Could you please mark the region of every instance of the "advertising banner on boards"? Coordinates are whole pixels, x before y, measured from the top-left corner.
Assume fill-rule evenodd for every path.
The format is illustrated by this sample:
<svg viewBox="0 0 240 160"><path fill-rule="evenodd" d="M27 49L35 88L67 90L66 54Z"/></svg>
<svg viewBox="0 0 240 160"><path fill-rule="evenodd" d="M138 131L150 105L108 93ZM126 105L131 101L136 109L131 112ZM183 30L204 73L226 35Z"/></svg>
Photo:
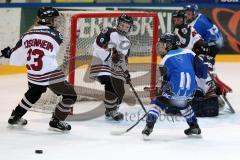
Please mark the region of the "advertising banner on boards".
<svg viewBox="0 0 240 160"><path fill-rule="evenodd" d="M220 54L240 54L240 10L238 9L222 8L210 8L206 9L200 9L200 12L208 17L221 31L223 35L224 39L224 45L222 49L221 47ZM158 12L159 22L160 22L159 29L159 34L163 34L162 33L171 31L172 26L172 22L171 20L172 14L175 10L182 9L181 7L161 7L157 8L142 9L136 8L137 9L132 8L130 9L122 8L117 8L120 10L132 10L137 11L141 10L146 11Z"/></svg>

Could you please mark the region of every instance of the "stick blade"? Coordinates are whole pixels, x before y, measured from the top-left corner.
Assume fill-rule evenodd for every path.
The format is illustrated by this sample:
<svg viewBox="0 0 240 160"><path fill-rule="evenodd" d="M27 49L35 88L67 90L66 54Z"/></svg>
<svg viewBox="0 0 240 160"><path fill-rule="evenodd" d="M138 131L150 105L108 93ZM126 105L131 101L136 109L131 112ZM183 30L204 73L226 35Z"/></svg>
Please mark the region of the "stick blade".
<svg viewBox="0 0 240 160"><path fill-rule="evenodd" d="M120 131L111 131L110 134L115 136L119 136L124 134L128 132L124 131L126 130L122 131L118 130Z"/></svg>

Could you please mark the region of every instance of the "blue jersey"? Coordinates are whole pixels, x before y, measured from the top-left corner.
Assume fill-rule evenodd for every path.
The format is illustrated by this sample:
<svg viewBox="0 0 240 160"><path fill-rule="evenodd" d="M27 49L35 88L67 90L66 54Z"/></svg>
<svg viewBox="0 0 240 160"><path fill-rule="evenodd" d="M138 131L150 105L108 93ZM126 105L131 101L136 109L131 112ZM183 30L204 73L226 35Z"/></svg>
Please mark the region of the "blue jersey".
<svg viewBox="0 0 240 160"><path fill-rule="evenodd" d="M220 47L222 47L223 43L223 39L222 34L216 25L213 24L209 18L204 15L200 14L199 14L197 18L192 22L189 25L195 28L195 29L202 37L206 43L210 46L216 45Z"/></svg>
<svg viewBox="0 0 240 160"><path fill-rule="evenodd" d="M162 60L162 64L167 70L166 80L171 89L171 90L175 96L183 96L190 97L193 95L196 88L195 74L194 67L194 61L195 53L190 50L186 49L179 49L175 50L171 50L166 54Z"/></svg>

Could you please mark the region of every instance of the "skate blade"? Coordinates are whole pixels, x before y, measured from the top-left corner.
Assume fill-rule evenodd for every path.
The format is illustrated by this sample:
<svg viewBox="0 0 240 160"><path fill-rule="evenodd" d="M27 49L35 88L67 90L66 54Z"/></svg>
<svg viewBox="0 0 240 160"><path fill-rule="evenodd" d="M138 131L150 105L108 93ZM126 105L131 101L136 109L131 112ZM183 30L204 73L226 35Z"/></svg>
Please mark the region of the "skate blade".
<svg viewBox="0 0 240 160"><path fill-rule="evenodd" d="M27 125L14 124L9 124L8 123L7 128L12 129L22 129Z"/></svg>
<svg viewBox="0 0 240 160"><path fill-rule="evenodd" d="M118 120L118 121L113 119L112 117L105 117L105 120L109 122L117 123L121 123L120 122L124 120L122 119L123 120Z"/></svg>
<svg viewBox="0 0 240 160"><path fill-rule="evenodd" d="M151 140L150 136L145 135L147 134L142 134L142 137L144 141L150 141Z"/></svg>
<svg viewBox="0 0 240 160"><path fill-rule="evenodd" d="M127 131L122 131L118 130L120 131L111 131L110 134L116 136L120 136L125 134L126 132Z"/></svg>
<svg viewBox="0 0 240 160"><path fill-rule="evenodd" d="M202 135L200 134L191 134L186 136L190 137L188 138L192 138L201 139L202 137Z"/></svg>
<svg viewBox="0 0 240 160"><path fill-rule="evenodd" d="M51 131L62 133L69 133L71 131L69 130L61 130L57 128L49 127L48 130Z"/></svg>

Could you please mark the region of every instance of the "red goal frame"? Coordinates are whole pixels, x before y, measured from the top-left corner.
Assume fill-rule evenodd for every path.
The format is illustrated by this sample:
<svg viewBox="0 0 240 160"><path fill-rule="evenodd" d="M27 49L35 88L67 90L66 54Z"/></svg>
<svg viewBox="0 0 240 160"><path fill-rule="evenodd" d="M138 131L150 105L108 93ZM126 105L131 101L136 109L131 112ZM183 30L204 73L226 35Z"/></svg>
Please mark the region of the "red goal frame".
<svg viewBox="0 0 240 160"><path fill-rule="evenodd" d="M70 51L69 70L69 81L71 85L74 85L75 75L74 68L75 70L75 60L74 60L76 52L76 48L77 28L77 23L78 19L83 18L108 18L121 16L122 12L106 12L104 13L78 13L72 16L71 19L71 30L70 47ZM151 88L150 97L153 98L155 94L155 90L154 89L156 85L156 71L157 61L156 46L155 48L158 38L158 31L159 21L157 13L151 12L123 12L126 14L133 17L153 17L153 40L152 44L151 69L151 79L150 86Z"/></svg>

